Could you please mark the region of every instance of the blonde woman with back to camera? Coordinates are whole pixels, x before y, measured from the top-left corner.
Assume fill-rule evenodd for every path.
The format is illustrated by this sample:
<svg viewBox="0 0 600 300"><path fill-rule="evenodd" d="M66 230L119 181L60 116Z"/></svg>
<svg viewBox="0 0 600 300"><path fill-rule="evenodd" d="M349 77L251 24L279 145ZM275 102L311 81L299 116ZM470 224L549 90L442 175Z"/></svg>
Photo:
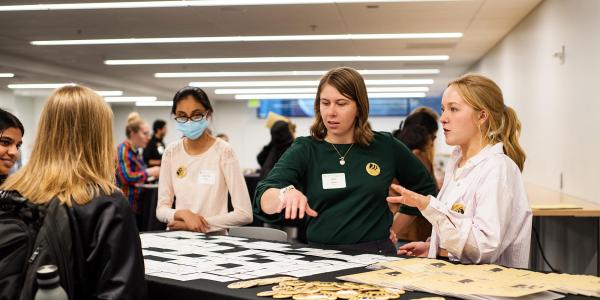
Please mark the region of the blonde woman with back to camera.
<svg viewBox="0 0 600 300"><path fill-rule="evenodd" d="M466 263L494 263L510 267L527 268L529 260L532 215L521 174L525 160L525 154L518 142L521 126L514 110L504 104L501 90L493 81L479 74L467 74L451 82L443 95L441 120L447 144L457 146L452 154L441 190L437 197L421 195L398 185L392 187L400 196L388 197L388 201L417 207L433 226L432 234L428 242L413 242L400 247L398 254L402 255L435 257L447 253L450 259Z"/></svg>
<svg viewBox="0 0 600 300"><path fill-rule="evenodd" d="M112 130L112 111L103 98L90 89L82 86L65 86L53 92L46 103L41 115L32 152L27 164L4 183L3 189L17 191L30 201L37 204L45 204L57 197L63 205L68 205L74 264L73 272L75 295L69 295L69 299L146 299L147 295L141 246L133 215L125 198L115 185L115 165Z"/></svg>

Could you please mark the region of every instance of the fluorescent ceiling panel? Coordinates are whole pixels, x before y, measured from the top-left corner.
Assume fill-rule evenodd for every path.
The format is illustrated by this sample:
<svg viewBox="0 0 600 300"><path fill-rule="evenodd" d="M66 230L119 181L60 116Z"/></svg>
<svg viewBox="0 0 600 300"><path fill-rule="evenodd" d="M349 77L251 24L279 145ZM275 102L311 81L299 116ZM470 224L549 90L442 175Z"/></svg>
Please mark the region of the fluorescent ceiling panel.
<svg viewBox="0 0 600 300"><path fill-rule="evenodd" d="M137 106L143 106L162 107L170 107L173 105L173 101L136 101L135 104Z"/></svg>
<svg viewBox="0 0 600 300"><path fill-rule="evenodd" d="M213 82L190 82L189 85L192 86L204 88L215 87L283 87L306 86L318 86L319 82L318 80L311 80L309 81L235 81ZM366 86L377 85L430 85L434 83L433 79L386 79L384 80L365 80Z"/></svg>
<svg viewBox="0 0 600 300"><path fill-rule="evenodd" d="M319 71L250 71L228 72L183 72L161 73L156 73L153 75L157 78L178 78L201 77L259 77L282 76L322 76L328 71L324 70L321 70ZM359 70L357 71L363 75L412 75L435 74L440 74L440 69L398 69L396 70Z"/></svg>
<svg viewBox="0 0 600 300"><path fill-rule="evenodd" d="M11 84L7 85L8 88L13 89L54 89L59 88L63 86L70 85L76 85L73 83L44 83L42 84Z"/></svg>
<svg viewBox="0 0 600 300"><path fill-rule="evenodd" d="M314 99L316 94L243 94L241 95L236 95L234 99L240 100L263 99ZM426 96L425 93L368 93L369 98L422 98Z"/></svg>
<svg viewBox="0 0 600 300"><path fill-rule="evenodd" d="M312 41L335 40L376 40L399 39L429 39L452 38L460 38L464 34L456 32L448 33L405 33L383 34L348 34L326 35L290 35L268 36L237 36L193 37L146 38L130 38L108 39L91 39L69 40L50 40L30 41L32 45L44 46L67 45L91 45L114 44L145 44L168 43L203 43L226 42L256 42L293 41Z"/></svg>
<svg viewBox="0 0 600 300"><path fill-rule="evenodd" d="M146 101L156 101L157 97L150 96L146 96L134 97L125 96L123 97L104 97L105 101L108 102L116 103L123 102L127 102Z"/></svg>
<svg viewBox="0 0 600 300"><path fill-rule="evenodd" d="M115 60L105 60L105 65L143 65L166 64L212 64L235 63L265 63L288 62L340 62L363 61L448 61L449 55L423 55L421 56L322 56L300 57L249 57L227 58L193 58L171 59L137 59Z"/></svg>
<svg viewBox="0 0 600 300"><path fill-rule="evenodd" d="M101 96L121 96L123 95L123 91L95 91Z"/></svg>
<svg viewBox="0 0 600 300"><path fill-rule="evenodd" d="M217 7L224 6L245 6L268 5L328 4L363 3L383 3L406 2L439 2L462 1L460 0L334 0L266 0L258 1L236 0L184 0L182 1L148 1L126 2L109 2L87 3L69 3L47 4L13 5L6 5L0 6L0 11L31 11L54 10L79 10L102 9L148 8L168 8L213 6Z"/></svg>
<svg viewBox="0 0 600 300"><path fill-rule="evenodd" d="M285 94L312 93L313 95L317 93L317 88L256 88L254 89L215 89L214 93L217 94L278 94L276 93ZM426 87L367 87L368 92L428 92L430 88Z"/></svg>

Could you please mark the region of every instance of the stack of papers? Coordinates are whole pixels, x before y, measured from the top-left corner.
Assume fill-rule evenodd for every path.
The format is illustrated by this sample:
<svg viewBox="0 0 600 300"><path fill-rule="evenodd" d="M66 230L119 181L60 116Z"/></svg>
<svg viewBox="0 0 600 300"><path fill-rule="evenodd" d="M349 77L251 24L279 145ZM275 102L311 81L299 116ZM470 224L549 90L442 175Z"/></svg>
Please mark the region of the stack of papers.
<svg viewBox="0 0 600 300"><path fill-rule="evenodd" d="M525 270L508 268L495 265L461 265L433 259L416 258L398 261L377 263L377 265L386 269L339 277L338 279L354 282L402 289L420 291L466 299L478 300L515 298L537 300L562 298L563 296L554 292L600 297L600 277L581 275L557 274L546 274Z"/></svg>

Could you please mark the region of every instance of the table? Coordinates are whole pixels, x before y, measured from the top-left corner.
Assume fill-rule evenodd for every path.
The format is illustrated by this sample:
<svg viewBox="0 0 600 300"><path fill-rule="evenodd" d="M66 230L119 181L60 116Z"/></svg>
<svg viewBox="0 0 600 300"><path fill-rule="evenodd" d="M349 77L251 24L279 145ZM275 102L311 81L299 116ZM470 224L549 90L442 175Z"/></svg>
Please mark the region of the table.
<svg viewBox="0 0 600 300"><path fill-rule="evenodd" d="M241 299L269 300L274 298L268 297L259 297L255 295L259 292L271 290L272 285L245 289L227 289L228 283L222 283L205 280L195 280L186 282L154 277L150 276L146 276L146 281L148 285L148 289L149 299L155 299L159 300L170 299L211 299L218 300ZM357 268L340 271L327 273L301 278L302 280L335 281L337 276L347 275L356 273L370 271L364 268ZM437 296L431 294L420 292L408 292L399 299L416 299L426 297ZM450 297L443 297L446 299L455 299Z"/></svg>
<svg viewBox="0 0 600 300"><path fill-rule="evenodd" d="M197 279L188 281L181 281L148 275L146 275L146 281L148 285L148 292L150 299L158 299L162 300L167 299L273 299L255 296L258 292L270 290L272 286L265 286L246 289L228 289L227 286L230 282L220 282L201 279ZM366 267L354 267L356 268L335 271L327 273L317 274L300 278L307 281L337 281L335 277L369 271ZM421 292L408 292L400 299L414 299L433 295ZM306 247L306 245L300 244L288 244L293 249L287 250L292 253L302 247ZM565 295L569 299L582 299L587 297ZM359 252L345 251L341 253L351 255L361 254ZM261 240L249 239L250 242L259 242ZM325 250L325 248L311 246L311 248L316 248ZM223 253L231 251L229 250L223 250ZM278 275L271 275L265 277L272 277ZM447 299L453 299L449 297L444 297ZM200 264L195 267L202 267ZM153 247L145 247L148 249ZM235 264L235 261L230 262Z"/></svg>
<svg viewBox="0 0 600 300"><path fill-rule="evenodd" d="M145 275L150 299L267 299L273 299L255 296L258 292L270 290L272 285L243 289L228 289L227 285L237 280L226 282L220 282L202 279L198 279L187 281L182 281L148 275ZM336 281L335 277L369 271L364 267L353 267L353 268L301 277L305 280ZM241 253L253 248L248 243L260 243L266 241L248 238L243 243L248 246L242 248L238 247L230 250L218 250L211 252L220 256L227 257L226 261L230 264L241 263L236 261L229 260L231 256L226 253L236 253L235 257L240 257ZM143 235L142 241L147 259L157 260L156 257L150 258L156 251L169 253L166 248L157 249L170 242L166 240L155 241L154 244L145 239L149 235ZM284 246L285 250L281 249L267 250L276 254L287 255L299 254L306 245L275 242L269 242ZM169 232L170 239L178 239L177 243L184 243L188 245L198 242L198 238L186 236L180 236L175 232ZM327 259L319 256L304 253L301 259L304 264L320 263ZM402 296L406 299L417 298L431 295L426 293L416 292ZM344 254L350 255L358 261L360 255L365 253L353 251L340 251ZM223 242L219 241L217 245L232 245L232 241L227 240ZM203 241L220 237L213 235L199 239ZM203 259L207 253L195 252ZM309 246L313 249L321 249L324 253L326 248ZM171 245L171 248L180 249L181 245ZM148 264L146 268L147 273L152 266ZM154 232L151 236L160 235L160 232ZM270 275L265 277L283 276L281 275ZM207 245L201 249L212 248ZM269 260L264 258L256 258L265 261ZM183 239L190 242L181 242ZM188 257L185 253L181 255ZM163 266L160 270L164 270Z"/></svg>
<svg viewBox="0 0 600 300"><path fill-rule="evenodd" d="M600 205L590 202L556 191L551 190L537 185L528 183L526 186L528 197L531 205L574 205L582 208L552 209L532 209L533 217L533 227L538 231L541 244L546 239L554 238L548 242L554 242L553 247L565 250L565 245L573 244L567 236L562 236L554 230L557 227L565 226L564 230L578 233L591 230L591 232L582 233L587 237L594 239L595 243L596 271L596 275L600 276L600 260L597 255L600 255ZM591 243L587 238L582 238L586 241L576 242L572 247L566 248L569 251L562 251L555 257L561 257L565 255L587 257L593 256L593 253L582 253L585 249L584 243ZM539 267L541 257L535 240L535 236L532 236L530 268L539 270L543 270L543 261ZM565 271L577 273L585 273L580 269L585 267L585 262L581 262L579 267L573 268L567 263ZM549 230L544 230L544 222L551 222L554 227L550 226ZM568 259L562 259L559 263L566 261ZM580 223L585 225L577 225Z"/></svg>
<svg viewBox="0 0 600 300"><path fill-rule="evenodd" d="M548 216L553 217L558 216L581 217L600 217L600 204L597 204L590 202L559 192L555 191L533 184L526 184L526 188L529 200L531 205L557 205L561 204L566 205L573 205L580 206L580 209L532 209L533 215L536 217Z"/></svg>

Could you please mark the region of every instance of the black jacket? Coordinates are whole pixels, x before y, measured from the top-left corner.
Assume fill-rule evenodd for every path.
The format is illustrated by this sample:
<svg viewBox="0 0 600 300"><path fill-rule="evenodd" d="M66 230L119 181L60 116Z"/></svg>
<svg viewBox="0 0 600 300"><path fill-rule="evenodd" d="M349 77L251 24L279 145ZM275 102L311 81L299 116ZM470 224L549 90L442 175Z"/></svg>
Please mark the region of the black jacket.
<svg viewBox="0 0 600 300"><path fill-rule="evenodd" d="M265 146L257 156L257 160L261 167L260 172L260 180L266 178L270 171L285 152L292 144L295 139L289 129L289 123L282 121L275 122L270 131L271 135L271 140L269 144Z"/></svg>
<svg viewBox="0 0 600 300"><path fill-rule="evenodd" d="M146 146L143 151L143 158L146 165L150 166L149 163L150 160L159 160L159 162L162 158L162 153L164 152L165 148L163 141L158 139L153 135Z"/></svg>
<svg viewBox="0 0 600 300"><path fill-rule="evenodd" d="M69 208L75 265L76 295L70 299L147 299L147 289L144 274L145 273L140 239L133 214L127 201L121 193L117 192L110 196L104 195L97 196L85 205L79 205L75 203Z"/></svg>

